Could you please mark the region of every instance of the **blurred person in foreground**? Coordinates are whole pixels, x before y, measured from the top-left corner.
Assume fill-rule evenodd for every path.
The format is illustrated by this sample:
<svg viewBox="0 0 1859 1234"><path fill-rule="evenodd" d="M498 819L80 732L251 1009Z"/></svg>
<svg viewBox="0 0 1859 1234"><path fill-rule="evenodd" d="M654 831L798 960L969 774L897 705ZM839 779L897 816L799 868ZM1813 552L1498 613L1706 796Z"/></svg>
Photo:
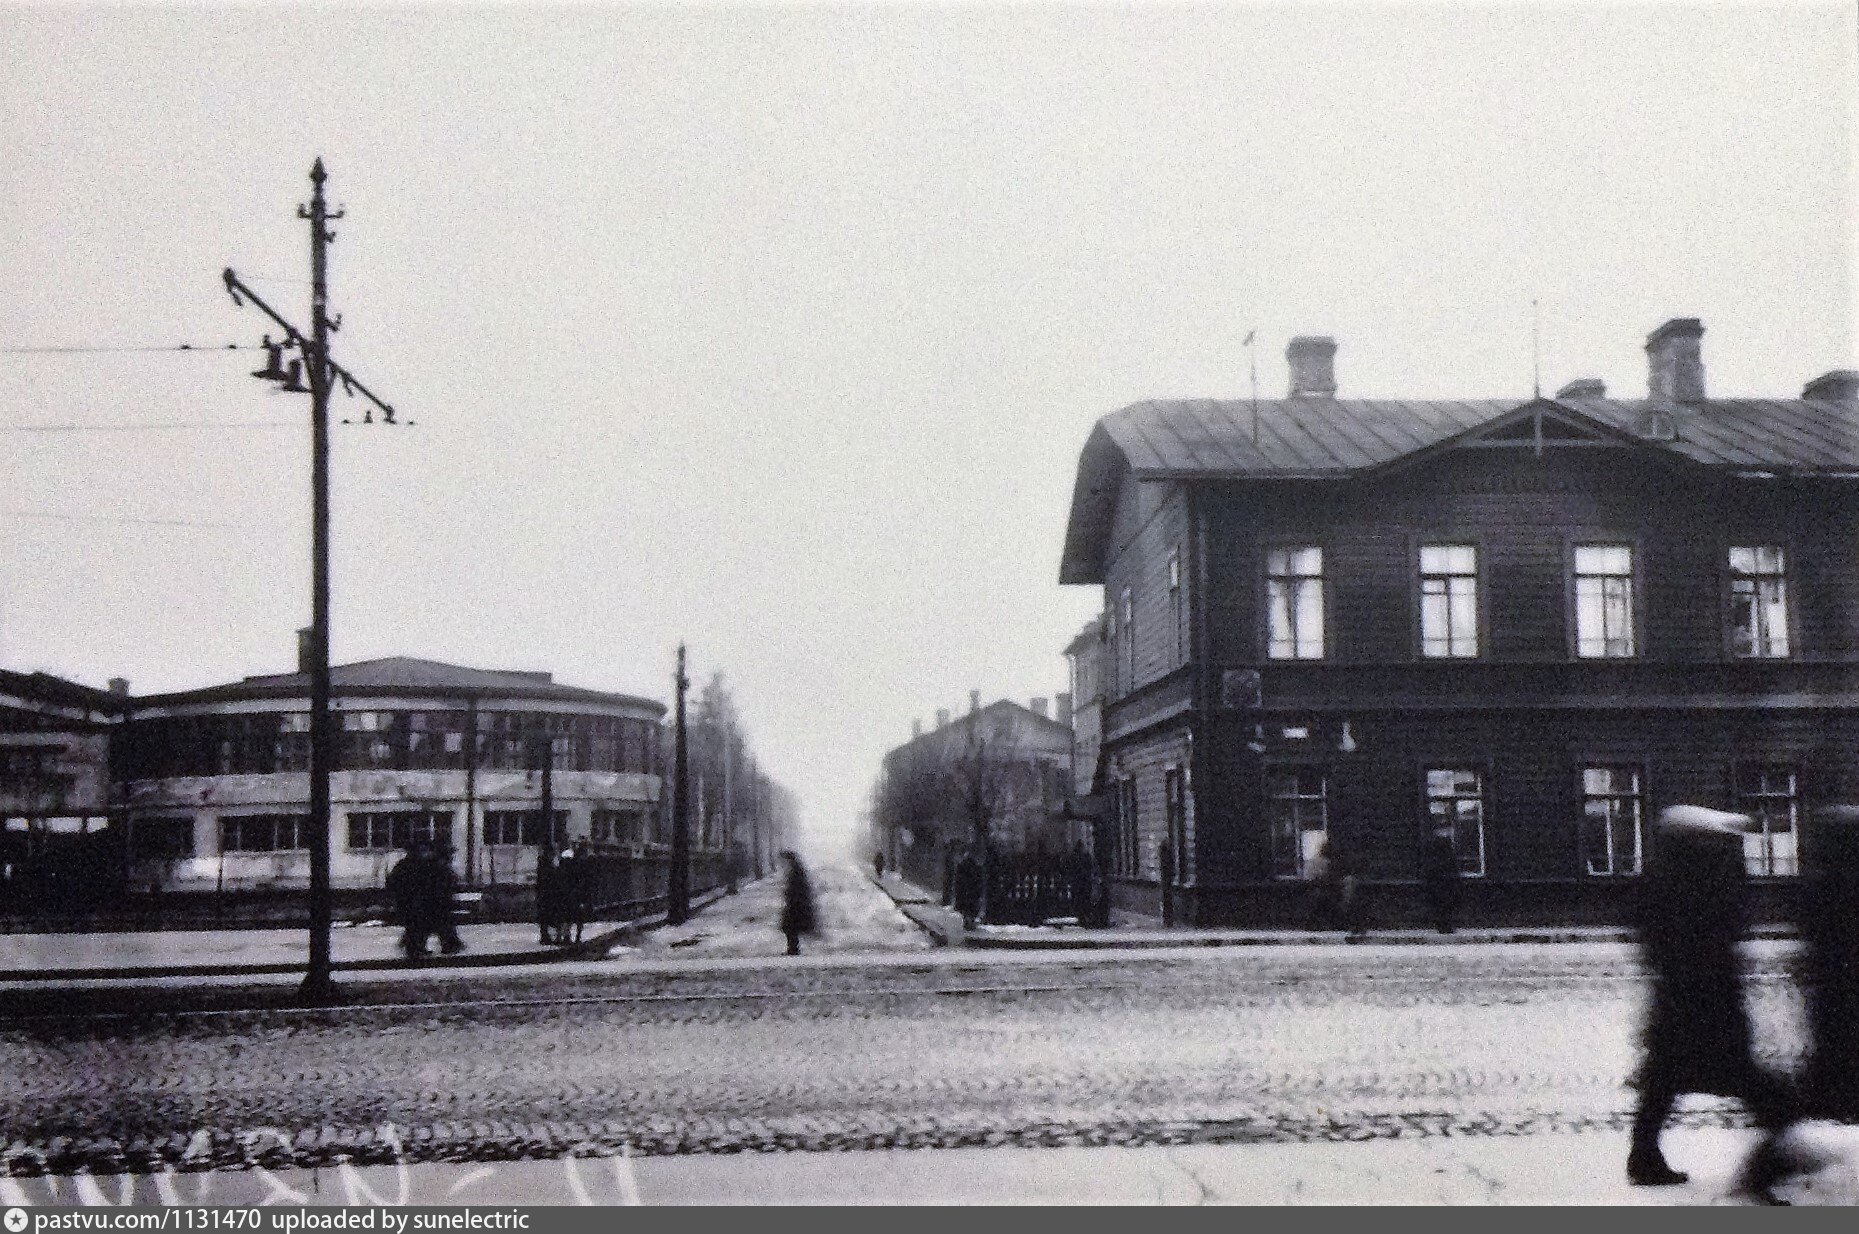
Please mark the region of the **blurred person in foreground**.
<svg viewBox="0 0 1859 1234"><path fill-rule="evenodd" d="M448 954L463 948L450 924L450 869L440 862L430 841L417 839L408 846L407 855L392 868L385 881L385 888L392 899L402 928L401 947L408 958L426 957L428 940L437 933Z"/></svg>
<svg viewBox="0 0 1859 1234"><path fill-rule="evenodd" d="M1746 880L1742 836L1751 824L1749 816L1683 804L1665 809L1655 823L1650 857L1640 890L1639 935L1642 957L1652 981L1643 1041L1645 1058L1638 1077L1639 1103L1633 1127L1627 1170L1630 1183L1649 1187L1687 1182L1688 1175L1669 1166L1660 1150L1660 1133L1678 1095L1704 1093L1739 1098L1765 1134L1742 1167L1734 1189L1764 1203L1783 1204L1771 1189L1788 1169L1779 1145L1781 1133L1799 1117L1796 1097L1787 1081L1761 1067L1755 1059L1743 995L1737 944L1744 931Z"/></svg>
<svg viewBox="0 0 1859 1234"><path fill-rule="evenodd" d="M800 955L800 937L817 933L818 925L814 899L809 879L797 855L792 850L784 850L781 855L786 867L783 903L780 927L786 938L788 955Z"/></svg>
<svg viewBox="0 0 1859 1234"><path fill-rule="evenodd" d="M1812 859L1803 890L1798 924L1804 945L1804 980L1810 1048L1803 1084L1803 1099L1809 1115L1844 1122L1859 1122L1859 805L1828 806L1816 813Z"/></svg>

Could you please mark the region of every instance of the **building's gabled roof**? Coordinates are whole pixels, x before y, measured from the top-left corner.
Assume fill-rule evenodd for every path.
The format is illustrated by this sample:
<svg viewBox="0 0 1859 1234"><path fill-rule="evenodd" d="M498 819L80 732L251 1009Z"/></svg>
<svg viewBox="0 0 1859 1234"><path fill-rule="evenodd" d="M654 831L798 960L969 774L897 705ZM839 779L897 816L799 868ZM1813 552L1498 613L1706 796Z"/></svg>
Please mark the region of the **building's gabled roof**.
<svg viewBox="0 0 1859 1234"><path fill-rule="evenodd" d="M1122 478L1337 480L1373 472L1464 438L1526 409L1547 408L1569 425L1586 426L1600 436L1708 467L1792 474L1859 475L1859 417L1838 403L1815 400L1712 399L1694 403L1584 398L1429 401L1305 398L1152 400L1134 404L1099 419L1080 457L1061 568L1061 583L1100 583L1102 545Z"/></svg>
<svg viewBox="0 0 1859 1234"><path fill-rule="evenodd" d="M1005 723L1050 745L1047 749L1028 746L1018 751L1021 756L1030 758L1043 754L1068 753L1071 736L1071 727L1048 716L1043 716L1026 706L1008 699L1001 699L978 709L965 712L951 718L948 723L919 735L887 752L886 759L903 756L906 751L943 750L966 742L971 727L986 718L994 732Z"/></svg>
<svg viewBox="0 0 1859 1234"><path fill-rule="evenodd" d="M61 709L114 714L122 711L127 698L108 691L100 690L42 672L21 673L0 669L0 695L28 706L43 705Z"/></svg>
<svg viewBox="0 0 1859 1234"><path fill-rule="evenodd" d="M642 707L663 715L664 704L642 697L598 691L554 683L547 673L484 670L410 657L389 657L330 667L332 695L346 697L420 695L441 697L542 700ZM307 698L310 685L308 674L299 672L255 677L200 689L136 699L137 706L165 706L269 698Z"/></svg>

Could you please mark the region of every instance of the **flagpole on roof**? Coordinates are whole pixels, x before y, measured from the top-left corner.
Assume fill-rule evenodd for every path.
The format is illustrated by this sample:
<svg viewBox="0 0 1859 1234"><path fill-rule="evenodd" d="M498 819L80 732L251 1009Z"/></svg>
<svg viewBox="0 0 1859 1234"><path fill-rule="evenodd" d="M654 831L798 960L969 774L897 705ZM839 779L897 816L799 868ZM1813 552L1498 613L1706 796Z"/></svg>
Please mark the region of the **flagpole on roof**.
<svg viewBox="0 0 1859 1234"><path fill-rule="evenodd" d="M1256 350L1253 346L1256 334L1256 328L1248 332L1242 345L1248 350L1250 365L1251 395L1251 432L1252 442L1256 448L1259 442L1259 424L1258 413Z"/></svg>

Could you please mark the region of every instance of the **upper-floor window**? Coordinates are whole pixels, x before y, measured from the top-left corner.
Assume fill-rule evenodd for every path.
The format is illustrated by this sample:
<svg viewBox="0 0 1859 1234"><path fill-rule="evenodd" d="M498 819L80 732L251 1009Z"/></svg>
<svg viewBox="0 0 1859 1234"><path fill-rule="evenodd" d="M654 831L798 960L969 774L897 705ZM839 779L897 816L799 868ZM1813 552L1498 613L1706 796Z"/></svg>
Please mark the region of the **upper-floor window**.
<svg viewBox="0 0 1859 1234"><path fill-rule="evenodd" d="M1635 656L1633 552L1632 546L1615 544L1583 544L1574 548L1574 589L1577 656L1584 658L1622 658Z"/></svg>
<svg viewBox="0 0 1859 1234"><path fill-rule="evenodd" d="M1754 827L1743 835L1746 872L1752 875L1798 875L1798 831L1799 811L1798 778L1794 768L1785 764L1751 763L1740 765L1736 771L1736 786L1739 809L1754 819Z"/></svg>
<svg viewBox="0 0 1859 1234"><path fill-rule="evenodd" d="M1476 546L1439 544L1419 547L1421 652L1427 658L1471 658L1479 655L1477 608L1477 553Z"/></svg>
<svg viewBox="0 0 1859 1234"><path fill-rule="evenodd" d="M1128 586L1121 591L1120 608L1119 646L1120 674L1124 691L1132 690L1135 685L1135 674L1134 670L1135 648L1134 613L1132 591Z"/></svg>
<svg viewBox="0 0 1859 1234"><path fill-rule="evenodd" d="M1315 546L1285 546L1267 551L1268 657L1274 659L1322 659L1324 654L1323 550Z"/></svg>
<svg viewBox="0 0 1859 1234"><path fill-rule="evenodd" d="M1632 766L1588 766L1581 769L1582 807L1582 845L1586 871L1592 875L1635 875L1641 872L1643 807L1640 769Z"/></svg>
<svg viewBox="0 0 1859 1234"><path fill-rule="evenodd" d="M1181 555L1179 549L1170 554L1168 565L1169 596L1174 636L1174 664L1185 663L1187 658L1186 617L1181 573Z"/></svg>
<svg viewBox="0 0 1859 1234"><path fill-rule="evenodd" d="M1784 551L1779 545L1730 547L1727 554L1730 579L1729 641L1732 654L1740 658L1783 658L1790 655Z"/></svg>
<svg viewBox="0 0 1859 1234"><path fill-rule="evenodd" d="M1485 811L1483 777L1477 769L1458 767L1454 768L1428 768L1424 774L1430 828L1435 831L1450 830L1461 875L1475 877L1485 874L1485 842L1484 831Z"/></svg>

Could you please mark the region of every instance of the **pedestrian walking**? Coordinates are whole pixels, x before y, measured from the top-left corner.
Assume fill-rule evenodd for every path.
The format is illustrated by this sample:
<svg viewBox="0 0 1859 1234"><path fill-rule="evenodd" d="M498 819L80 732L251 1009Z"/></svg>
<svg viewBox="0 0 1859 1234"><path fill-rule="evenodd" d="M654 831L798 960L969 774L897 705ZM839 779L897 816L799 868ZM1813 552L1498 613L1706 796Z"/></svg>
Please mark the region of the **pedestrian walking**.
<svg viewBox="0 0 1859 1234"><path fill-rule="evenodd" d="M448 844L441 842L436 847L435 852L434 925L440 948L444 955L457 955L466 947L458 933L454 912L454 906L457 887L452 865L453 851Z"/></svg>
<svg viewBox="0 0 1859 1234"><path fill-rule="evenodd" d="M1798 927L1805 946L1805 989L1810 1047L1801 1089L1807 1114L1845 1122L1859 1122L1859 805L1837 805L1816 812L1812 860L1803 889Z"/></svg>
<svg viewBox="0 0 1859 1234"><path fill-rule="evenodd" d="M956 865L954 873L953 906L962 919L965 931L974 929L982 907L984 871L972 847L965 851Z"/></svg>
<svg viewBox="0 0 1859 1234"><path fill-rule="evenodd" d="M409 844L405 855L386 876L385 888L393 902L396 915L402 927L401 948L409 959L427 956L427 941L443 928L450 909L447 871L439 864L430 841L416 840Z"/></svg>
<svg viewBox="0 0 1859 1234"><path fill-rule="evenodd" d="M563 853L558 872L560 879L561 907L560 941L565 944L582 942L586 923L591 913L594 877L593 862L585 841L578 841Z"/></svg>
<svg viewBox="0 0 1859 1234"><path fill-rule="evenodd" d="M1744 930L1746 879L1741 835L1751 823L1748 816L1693 806L1672 806L1661 813L1655 825L1639 906L1640 948L1652 982L1643 1042L1644 1060L1638 1076L1639 1104L1632 1130L1627 1172L1632 1184L1654 1186L1684 1183L1689 1175L1670 1166L1660 1151L1660 1134L1676 1098L1683 1093L1706 1093L1739 1098L1766 1134L1740 1170L1737 1189L1765 1202L1781 1203L1770 1190L1784 1170L1778 1135L1797 1117L1798 1104L1789 1084L1756 1063L1742 991L1736 945Z"/></svg>
<svg viewBox="0 0 1859 1234"><path fill-rule="evenodd" d="M874 854L873 862L875 875L877 879L882 880L885 872L885 858L883 853L880 851Z"/></svg>
<svg viewBox="0 0 1859 1234"><path fill-rule="evenodd" d="M1421 857L1423 892L1429 920L1439 934L1455 933L1455 920L1459 906L1462 883L1454 837L1451 827L1435 828L1423 842Z"/></svg>
<svg viewBox="0 0 1859 1234"><path fill-rule="evenodd" d="M781 855L786 865L783 905L780 927L786 938L788 955L800 955L800 940L803 935L815 935L818 931L815 902L808 877L797 855L791 851L784 851Z"/></svg>

